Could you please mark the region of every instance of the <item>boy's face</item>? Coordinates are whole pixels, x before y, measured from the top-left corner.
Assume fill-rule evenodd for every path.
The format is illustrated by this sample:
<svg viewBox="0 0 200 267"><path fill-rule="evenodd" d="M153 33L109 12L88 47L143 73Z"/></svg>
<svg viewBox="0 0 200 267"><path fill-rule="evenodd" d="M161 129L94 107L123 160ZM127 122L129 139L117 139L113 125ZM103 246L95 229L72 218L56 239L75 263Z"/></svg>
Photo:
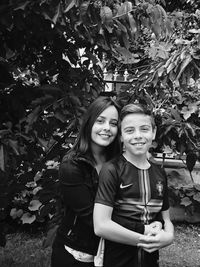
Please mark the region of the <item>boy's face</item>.
<svg viewBox="0 0 200 267"><path fill-rule="evenodd" d="M152 140L154 140L156 133L156 129L153 129L152 124L151 117L147 115L141 114L130 114L126 116L125 116L121 123L121 139L124 144L124 147L126 152L136 156L146 155L146 154L150 147L152 143Z"/></svg>

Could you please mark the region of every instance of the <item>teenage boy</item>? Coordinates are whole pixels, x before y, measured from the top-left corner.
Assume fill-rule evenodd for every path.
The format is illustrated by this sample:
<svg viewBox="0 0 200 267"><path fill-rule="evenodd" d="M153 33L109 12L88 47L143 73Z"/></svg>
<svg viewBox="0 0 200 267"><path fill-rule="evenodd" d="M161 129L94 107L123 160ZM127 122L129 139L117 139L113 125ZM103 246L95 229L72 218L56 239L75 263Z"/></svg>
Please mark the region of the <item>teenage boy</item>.
<svg viewBox="0 0 200 267"><path fill-rule="evenodd" d="M174 236L174 229L169 216L169 208L167 184L167 180L164 170L159 166L149 161L147 157L147 153L156 135L156 127L152 115L141 106L137 104L129 104L122 109L121 114L121 140L123 144L124 151L122 155L112 160L104 165L100 173L99 189L96 196L94 212L94 221L95 233L105 239L104 263L104 267L109 267L113 266L118 267L159 267L159 259L158 250L172 243ZM163 229L160 229L158 220L162 220L163 225Z"/></svg>

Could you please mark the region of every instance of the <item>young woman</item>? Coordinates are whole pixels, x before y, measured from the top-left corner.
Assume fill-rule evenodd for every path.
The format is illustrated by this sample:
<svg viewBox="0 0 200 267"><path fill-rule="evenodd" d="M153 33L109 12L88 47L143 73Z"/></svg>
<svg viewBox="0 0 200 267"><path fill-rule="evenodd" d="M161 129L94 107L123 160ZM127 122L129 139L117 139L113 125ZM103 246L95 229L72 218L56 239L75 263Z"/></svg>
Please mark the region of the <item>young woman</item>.
<svg viewBox="0 0 200 267"><path fill-rule="evenodd" d="M93 223L93 213L94 201L98 184L98 175L103 163L110 159L119 152L120 148L118 136L118 107L112 97L101 96L94 101L89 107L85 113L80 131L76 141L73 147L70 151L64 158L60 167L59 176L60 178L61 192L66 211L65 215L59 228L53 245L51 263L51 267L77 267L81 266L90 267L94 267L94 255L96 255L99 242L99 238L94 234Z"/></svg>
<svg viewBox="0 0 200 267"><path fill-rule="evenodd" d="M165 172L156 164L149 162L147 157L147 153L156 135L156 129L153 116L139 105L129 104L122 109L120 118L121 120L121 138L124 150L123 154L105 164L100 173L100 179L99 186L95 202L94 215L94 223L95 233L105 239L104 267L159 267L158 249L166 246L172 243L174 235L173 226L169 217L169 208L167 182ZM163 220L163 230L159 226L158 217Z"/></svg>

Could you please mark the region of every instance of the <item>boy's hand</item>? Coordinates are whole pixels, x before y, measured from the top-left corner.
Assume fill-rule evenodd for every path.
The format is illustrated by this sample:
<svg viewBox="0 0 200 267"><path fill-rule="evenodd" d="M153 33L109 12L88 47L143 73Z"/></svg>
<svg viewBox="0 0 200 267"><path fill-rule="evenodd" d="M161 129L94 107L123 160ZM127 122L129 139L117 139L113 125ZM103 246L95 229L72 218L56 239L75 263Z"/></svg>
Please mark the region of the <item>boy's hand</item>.
<svg viewBox="0 0 200 267"><path fill-rule="evenodd" d="M151 235L149 236L154 235L154 236L157 235L162 229L162 223L158 221L155 221L150 224L148 225L145 225L145 230L144 234L147 235Z"/></svg>
<svg viewBox="0 0 200 267"><path fill-rule="evenodd" d="M165 230L161 230L156 236L145 236L141 237L139 243L138 242L138 247L140 247L144 249L146 251L150 253L151 253L157 250L167 246L171 244L173 242L174 234L170 232L166 232Z"/></svg>

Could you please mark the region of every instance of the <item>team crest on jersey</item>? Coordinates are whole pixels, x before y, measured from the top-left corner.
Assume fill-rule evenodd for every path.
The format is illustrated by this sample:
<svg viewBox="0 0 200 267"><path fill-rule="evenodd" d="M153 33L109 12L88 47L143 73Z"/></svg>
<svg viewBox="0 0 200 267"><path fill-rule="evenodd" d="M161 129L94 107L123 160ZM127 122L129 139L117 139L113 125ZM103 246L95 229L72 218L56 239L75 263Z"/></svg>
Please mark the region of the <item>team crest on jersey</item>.
<svg viewBox="0 0 200 267"><path fill-rule="evenodd" d="M156 185L156 188L159 196L163 196L163 185L161 181L158 181Z"/></svg>

